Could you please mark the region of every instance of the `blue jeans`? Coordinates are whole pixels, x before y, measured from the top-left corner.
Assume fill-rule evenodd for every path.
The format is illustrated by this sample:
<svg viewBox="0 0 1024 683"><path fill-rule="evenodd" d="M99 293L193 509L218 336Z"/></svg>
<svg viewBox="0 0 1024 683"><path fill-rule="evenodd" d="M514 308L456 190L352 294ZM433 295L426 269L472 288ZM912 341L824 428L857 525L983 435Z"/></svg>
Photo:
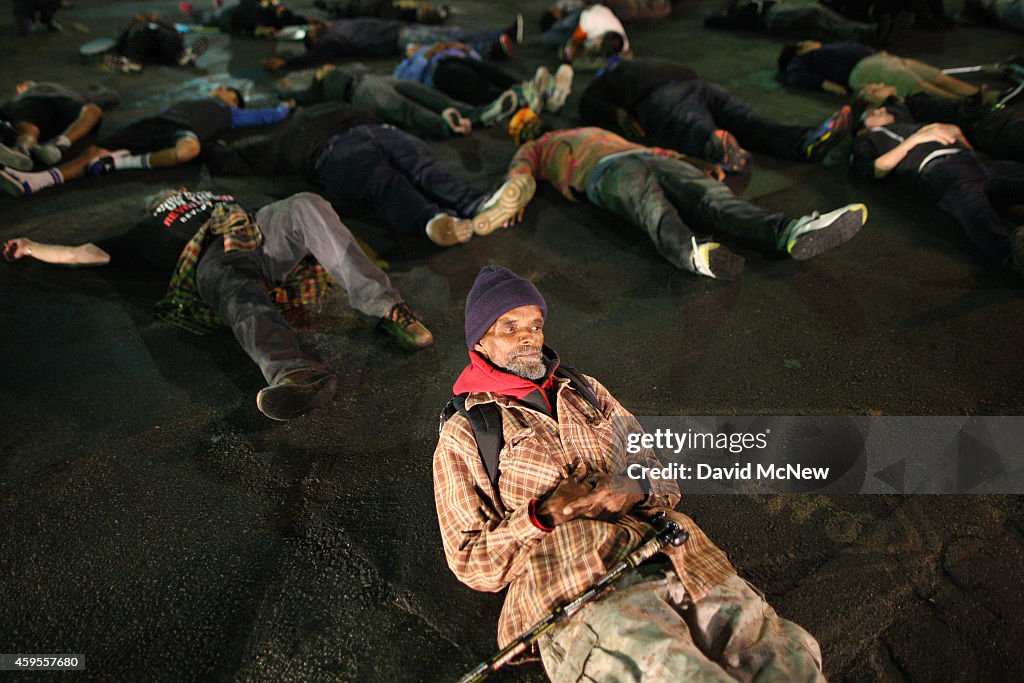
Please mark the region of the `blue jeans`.
<svg viewBox="0 0 1024 683"><path fill-rule="evenodd" d="M801 148L802 139L812 129L808 127L784 125L759 114L733 94L718 85L699 79L665 84L640 101L636 108L637 119L649 135L659 144L698 158L704 158L708 142L715 130L724 129L732 133L743 147L753 151L761 151L780 158L796 160L804 159ZM721 161L709 157L708 161Z"/></svg>
<svg viewBox="0 0 1024 683"><path fill-rule="evenodd" d="M212 239L204 248L197 268L196 281L201 298L217 312L223 322L230 327L242 348L259 367L270 385L292 372L323 369L323 365L307 356L301 349L294 331L278 312L266 292L283 283L291 271L306 257L312 255L346 291L352 307L369 316L381 317L401 298L384 273L371 262L326 200L313 193L301 193L263 207L254 216L265 237L261 246L252 251L224 252L222 239Z"/></svg>
<svg viewBox="0 0 1024 683"><path fill-rule="evenodd" d="M706 234L721 232L770 250L776 249L781 232L791 220L785 215L768 211L736 197L726 185L708 178L702 171L681 160L649 154L631 154L615 158L597 169L602 171L598 179L590 186L588 195L594 203L616 213L647 232L661 255L678 268L690 269L691 240L695 231Z"/></svg>
<svg viewBox="0 0 1024 683"><path fill-rule="evenodd" d="M582 9L569 13L556 22L542 34L542 42L545 46L558 48L567 43L572 36L578 26Z"/></svg>
<svg viewBox="0 0 1024 683"><path fill-rule="evenodd" d="M995 161L977 152L965 151L934 161L925 166L920 176L922 192L941 209L954 217L964 229L969 239L991 260L1005 267L1010 267L1011 251L1011 236L1017 224L999 215L998 209L1019 203L1024 195L1024 163L1013 161Z"/></svg>
<svg viewBox="0 0 1024 683"><path fill-rule="evenodd" d="M427 222L439 213L452 213L464 217L472 216L487 196L454 176L430 151L420 139L390 126L380 125L362 125L328 139L319 153L317 172L329 198L337 204L354 203L367 203L381 219L397 232L408 234L423 233Z"/></svg>

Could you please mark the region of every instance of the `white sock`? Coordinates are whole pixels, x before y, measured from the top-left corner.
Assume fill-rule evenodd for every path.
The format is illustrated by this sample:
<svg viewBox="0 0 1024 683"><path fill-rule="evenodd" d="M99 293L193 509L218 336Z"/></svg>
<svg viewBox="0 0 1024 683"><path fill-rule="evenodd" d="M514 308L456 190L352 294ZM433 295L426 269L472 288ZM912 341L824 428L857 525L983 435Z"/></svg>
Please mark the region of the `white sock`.
<svg viewBox="0 0 1024 683"><path fill-rule="evenodd" d="M71 146L71 142L68 137L62 134L57 136L50 141L49 144L52 144L62 149L67 149Z"/></svg>
<svg viewBox="0 0 1024 683"><path fill-rule="evenodd" d="M148 153L137 155L132 155L127 153L121 154L115 153L111 155L113 160L114 168L118 170L133 169L146 169L150 168L149 160L150 154Z"/></svg>
<svg viewBox="0 0 1024 683"><path fill-rule="evenodd" d="M25 194L30 194L49 187L63 184L64 178L59 169L53 168L37 172L20 172L6 167L4 172L23 184L27 190Z"/></svg>

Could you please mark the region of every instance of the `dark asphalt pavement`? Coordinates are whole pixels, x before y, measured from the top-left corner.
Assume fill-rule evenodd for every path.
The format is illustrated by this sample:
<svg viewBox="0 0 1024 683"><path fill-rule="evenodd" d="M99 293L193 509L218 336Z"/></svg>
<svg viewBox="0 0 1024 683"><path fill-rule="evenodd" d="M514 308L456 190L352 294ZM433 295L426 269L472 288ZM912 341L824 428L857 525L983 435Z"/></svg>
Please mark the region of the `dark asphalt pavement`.
<svg viewBox="0 0 1024 683"><path fill-rule="evenodd" d="M673 269L635 229L587 204L566 202L551 187L542 187L520 226L448 250L387 234L367 211L342 208L341 217L390 263L389 274L436 335L436 346L413 355L401 352L336 298L297 322L304 342L340 372L339 396L329 406L290 424L273 423L258 414L253 401L263 379L227 331L200 339L156 321L149 310L166 285L139 271L61 269L38 263L0 264L0 653L84 653L88 672L46 677L102 680L405 681L450 680L492 652L501 596L476 593L456 582L443 561L429 478L437 415L466 359L462 338L463 298L481 265L496 262L532 279L548 299L548 341L579 369L597 377L636 414L1019 415L1024 411L1024 303L1021 279L985 263L951 218L914 196L848 179L839 152L822 167L757 157L751 174L728 181L742 196L795 215L863 200L871 210L868 224L854 242L801 264L744 250L749 265L742 281L722 284ZM820 638L830 679L841 681L1024 680L1023 505L1019 497L786 496L691 497L681 503L780 611ZM271 95L275 79L257 66L274 43L215 35L197 71L152 67L137 75L114 74L77 62L78 45L115 32L133 13L151 8L178 19L176 3L76 1L58 16L67 33L15 38L8 13L0 17L3 94L23 78L116 88L123 101L102 124L108 131L225 80L250 87L253 103ZM140 197L166 185L223 190L253 204L311 188L295 178L217 178L195 165L163 172L123 172L22 199L0 198L0 235L72 244L113 235L133 223ZM705 31L699 22L713 3L684 0L670 20L629 30L637 53L677 58L740 94L765 113L791 122L818 122L839 104L825 94L786 92L771 78L779 44L768 37ZM1024 47L1020 34L962 26L950 32L915 32L894 50L944 67L994 61ZM500 180L513 147L498 130L431 146L459 175L485 188ZM535 28L544 0L505 3L457 1L454 22L477 28L503 24L517 7L528 16L527 43L511 66L526 75L541 63L555 65ZM528 664L498 678L510 681L544 680L540 667ZM579 91L556 122L571 125Z"/></svg>

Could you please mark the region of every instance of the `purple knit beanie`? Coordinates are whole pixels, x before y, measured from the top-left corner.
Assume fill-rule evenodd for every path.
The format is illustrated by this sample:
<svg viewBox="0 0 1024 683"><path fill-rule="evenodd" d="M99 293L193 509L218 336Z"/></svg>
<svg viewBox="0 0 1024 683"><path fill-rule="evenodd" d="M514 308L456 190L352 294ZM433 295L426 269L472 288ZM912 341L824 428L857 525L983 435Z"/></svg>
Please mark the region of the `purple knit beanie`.
<svg viewBox="0 0 1024 683"><path fill-rule="evenodd" d="M547 313L546 302L538 290L531 282L500 266L485 266L480 272L467 296L465 314L466 321L465 326L467 347L471 350L500 316L509 311L524 306L534 305L540 308L542 315L546 320Z"/></svg>

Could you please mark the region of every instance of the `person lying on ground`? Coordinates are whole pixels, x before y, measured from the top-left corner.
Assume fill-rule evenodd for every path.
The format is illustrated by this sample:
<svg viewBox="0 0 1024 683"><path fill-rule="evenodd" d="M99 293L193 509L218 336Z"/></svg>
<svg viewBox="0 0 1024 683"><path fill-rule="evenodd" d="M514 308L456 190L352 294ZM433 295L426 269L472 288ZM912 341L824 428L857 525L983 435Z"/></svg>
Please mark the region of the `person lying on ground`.
<svg viewBox="0 0 1024 683"><path fill-rule="evenodd" d="M584 91L580 104L580 115L583 123L621 132L628 137L652 142L716 164L728 173L742 173L751 157L747 148L781 158L797 161L819 161L848 134L850 126L850 108L846 105L816 126L786 125L762 115L724 88L701 78L695 71L679 63L659 58L637 58L620 60L612 59Z"/></svg>
<svg viewBox="0 0 1024 683"><path fill-rule="evenodd" d="M374 73L365 64L354 63L337 66L328 64L317 69L310 87L302 90L290 89L282 91L278 96L284 100L294 100L300 107L326 102L346 102L377 115L383 121L399 127L418 136L429 138L443 138L470 133L473 127L488 126L508 119L515 112L517 99L513 92L507 91L493 101L483 106L470 105L448 97L439 91L420 84Z"/></svg>
<svg viewBox="0 0 1024 683"><path fill-rule="evenodd" d="M2 255L10 262L30 257L48 263L81 266L148 266L171 278L166 296L156 305L157 316L189 331L206 334L221 325L229 326L241 347L259 367L269 385L257 394L256 405L265 416L278 420L293 419L332 400L338 382L333 371L301 350L298 338L278 310L315 301L335 282L345 289L352 307L374 319L407 350L415 350L430 345L433 339L383 273L369 259L326 200L315 194L303 193L266 205L250 215L231 195L209 192L189 192L183 188L165 191L147 199L147 217L128 232L111 240L74 246L46 244L22 237L6 241Z"/></svg>
<svg viewBox="0 0 1024 683"><path fill-rule="evenodd" d="M208 45L207 38L201 37L191 46L186 46L183 36L174 25L162 19L155 12L146 12L135 16L127 28L120 34L115 47L115 52L105 60L105 65L126 73L136 73L141 71L146 64L174 65L183 67L193 65L198 57L204 52Z"/></svg>
<svg viewBox="0 0 1024 683"><path fill-rule="evenodd" d="M594 205L620 216L647 233L661 255L676 267L712 278L734 280L741 274L745 260L708 236L714 233L726 234L762 250L784 253L797 260L810 259L853 238L868 218L864 204L851 204L823 215L816 212L797 218L760 208L735 196L721 181L725 174L718 167L667 149L646 147L628 141L608 131L592 127L545 132L542 122L529 110L521 110L510 122L510 132L520 146L510 162L505 182L523 187L517 195L525 200L515 207L520 213L533 194L535 178L548 181L571 202L584 195Z"/></svg>
<svg viewBox="0 0 1024 683"><path fill-rule="evenodd" d="M575 63L584 69L594 68L613 55L629 52L630 44L624 27L614 12L605 5L588 3L577 11L567 13L543 32L542 41L546 46L559 48L559 57L568 63Z"/></svg>
<svg viewBox="0 0 1024 683"><path fill-rule="evenodd" d="M315 0L314 6L326 12L331 19L370 17L398 20L408 22L434 25L443 23L450 17L450 9L448 5L436 6L430 3L413 0Z"/></svg>
<svg viewBox="0 0 1024 683"><path fill-rule="evenodd" d="M556 113L563 107L571 91L574 72L568 64L561 65L554 76L543 66L538 68L531 80L525 80L505 69L482 58L476 50L462 42L445 42L426 45L410 46L410 54L393 70L393 76L399 80L415 82L437 90L454 99L481 106L494 102L511 91L515 96L514 107L528 106L538 112L545 109Z"/></svg>
<svg viewBox="0 0 1024 683"><path fill-rule="evenodd" d="M821 40L835 40L884 45L890 43L892 36L883 33L883 25L853 21L817 3L802 3L792 4L783 0L732 0L724 10L704 18L704 26L709 28L743 30L761 32L774 36L793 38L808 37ZM884 26L891 31L892 23L888 22Z"/></svg>
<svg viewBox="0 0 1024 683"><path fill-rule="evenodd" d="M217 85L207 98L179 102L153 117L144 118L101 139L98 145L90 147L82 154L58 167L31 173L18 171L8 168L0 169L0 188L13 196L24 196L89 175L95 176L122 170L138 170L173 167L193 161L219 136L233 129L266 125L281 121L291 113L293 105L286 103L273 108L245 109L243 95L236 89Z"/></svg>
<svg viewBox="0 0 1024 683"><path fill-rule="evenodd" d="M500 59L510 57L521 38L521 15L512 25L493 30L470 32L456 26L430 26L406 23L401 21L375 18L341 19L327 24L314 22L305 40L306 52L292 57L271 57L263 60L263 65L270 70L307 68L338 60L362 57L393 57L407 54L407 46L414 44L430 44L442 41L461 41L493 59Z"/></svg>
<svg viewBox="0 0 1024 683"><path fill-rule="evenodd" d="M979 88L944 73L938 68L916 60L901 57L863 45L854 43L823 43L812 39L786 44L780 53L777 66L781 80L787 85L829 92L845 96L852 90L858 90L872 83L882 83L894 86L900 96L922 92L946 98L960 98L975 94Z"/></svg>
<svg viewBox="0 0 1024 683"><path fill-rule="evenodd" d="M226 33L241 33L262 36L272 36L279 30L288 26L304 25L308 23L307 17L296 13L283 2L279 0L239 0L208 9L197 8L190 2L180 2L179 9L192 21L202 26L217 28Z"/></svg>
<svg viewBox="0 0 1024 683"><path fill-rule="evenodd" d="M974 147L994 158L1024 161L1024 85L1019 85L1007 94L1011 99L981 90L972 96L956 100L935 97L922 92L901 98L894 87L882 84L871 84L859 92L855 101L855 108L862 111L882 106L900 123L920 124L935 123L949 123L959 127ZM1004 103L993 105L993 99Z"/></svg>
<svg viewBox="0 0 1024 683"><path fill-rule="evenodd" d="M455 177L430 151L422 140L382 122L375 115L345 103L332 102L301 109L287 122L270 133L219 146L210 152L206 162L214 173L244 175L296 174L323 188L326 196L337 206L357 204L368 205L387 226L399 234L424 234L439 246L452 246L469 240L474 235L474 222L494 228L514 222L516 214L505 209L509 187L504 186L490 196Z"/></svg>
<svg viewBox="0 0 1024 683"><path fill-rule="evenodd" d="M103 112L100 106L90 102L80 93L57 83L24 81L15 86L15 97L0 106L0 118L10 122L16 130L17 137L12 146L0 145L0 163L20 171L32 170L34 160L43 166L50 167L58 164L69 149L99 126Z"/></svg>
<svg viewBox="0 0 1024 683"><path fill-rule="evenodd" d="M860 176L886 182L891 178L905 189L918 192L957 221L977 248L999 266L1024 273L1024 162L995 160L973 149L959 126L943 123L924 124L899 122L886 106L867 110L861 118L863 127L855 137L851 157L852 169Z"/></svg>

